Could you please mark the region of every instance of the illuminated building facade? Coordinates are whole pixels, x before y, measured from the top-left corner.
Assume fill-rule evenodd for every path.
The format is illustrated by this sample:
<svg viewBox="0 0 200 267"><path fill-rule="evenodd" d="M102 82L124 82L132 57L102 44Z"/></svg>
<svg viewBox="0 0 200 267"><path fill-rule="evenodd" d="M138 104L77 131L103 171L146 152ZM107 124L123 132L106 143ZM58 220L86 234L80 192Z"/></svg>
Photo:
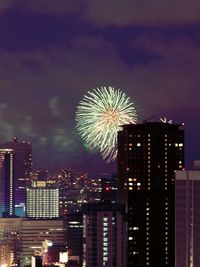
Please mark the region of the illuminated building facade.
<svg viewBox="0 0 200 267"><path fill-rule="evenodd" d="M0 216L14 216L15 195L14 194L15 183L14 168L14 153L13 149L0 149Z"/></svg>
<svg viewBox="0 0 200 267"><path fill-rule="evenodd" d="M83 214L83 227L84 225L83 234L83 267L105 267L103 266L124 267L125 265L125 228L124 213L122 208L120 205L108 203L93 203L84 205Z"/></svg>
<svg viewBox="0 0 200 267"><path fill-rule="evenodd" d="M177 171L176 174L176 186L175 184L176 192L176 253L176 267L195 267L200 266L200 211L199 207L200 201L200 169L195 168L194 170L184 171Z"/></svg>
<svg viewBox="0 0 200 267"><path fill-rule="evenodd" d="M37 181L35 186L34 186L27 188L27 192L26 211L26 217L31 218L42 218L46 219L57 218L59 217L59 190L58 188L54 188L46 187L46 182L44 181Z"/></svg>
<svg viewBox="0 0 200 267"><path fill-rule="evenodd" d="M20 258L20 232L21 218L0 218L0 266L4 266L8 267L15 266L19 266Z"/></svg>
<svg viewBox="0 0 200 267"><path fill-rule="evenodd" d="M52 244L52 245L48 247L46 251L43 255L42 259L43 265L44 267L47 266L47 267L52 266L61 266L65 267L67 263L67 267L68 267L68 252L66 246L62 245Z"/></svg>
<svg viewBox="0 0 200 267"><path fill-rule="evenodd" d="M44 219L41 220L21 218L15 218L0 218L0 266L10 267L17 266L23 267L26 266L30 266L31 262L32 256L39 256L35 258L35 262L44 256L45 256L46 248L44 244L46 240L50 240L51 246L55 244L59 246L66 247L66 233L64 221L59 219L52 219L48 220Z"/></svg>
<svg viewBox="0 0 200 267"><path fill-rule="evenodd" d="M21 240L21 254L22 266L30 265L32 256L35 255L39 256L43 256L43 242L46 240L50 240L54 245L54 243L58 245L65 245L66 243L66 237L64 225L64 221L63 220L55 219L48 220L44 219L42 220L28 219L23 219L21 222L21 236L20 234Z"/></svg>
<svg viewBox="0 0 200 267"><path fill-rule="evenodd" d="M127 253L127 266L143 267L150 266L168 266L172 267L175 266L175 183L175 170L180 170L184 168L184 132L181 126L164 123L151 122L142 124L123 126L123 130L119 132L118 139L118 175L119 179L118 190L118 198L119 202L125 205L128 217L127 232Z"/></svg>
<svg viewBox="0 0 200 267"><path fill-rule="evenodd" d="M13 142L9 142L1 143L0 145L0 149L12 149L15 156L14 159L15 170L14 173L15 174L14 181L15 185L14 189L15 205L15 214L19 216L24 216L25 214L26 189L27 183L29 182L32 169L32 150L31 143L29 142L24 141L22 142L18 142L16 137L14 137Z"/></svg>

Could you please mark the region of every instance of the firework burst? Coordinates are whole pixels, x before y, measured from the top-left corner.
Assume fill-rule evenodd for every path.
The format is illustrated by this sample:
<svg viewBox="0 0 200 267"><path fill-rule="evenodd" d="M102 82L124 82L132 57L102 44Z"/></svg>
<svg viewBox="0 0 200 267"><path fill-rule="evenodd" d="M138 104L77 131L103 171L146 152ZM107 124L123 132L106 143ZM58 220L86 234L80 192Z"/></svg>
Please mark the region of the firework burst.
<svg viewBox="0 0 200 267"><path fill-rule="evenodd" d="M135 108L129 97L119 89L110 86L108 87L103 87L95 89L92 91L88 91L87 95L84 96L82 100L79 104L77 108L76 117L77 125L77 129L83 139L89 147L99 149L104 159L107 159L107 163L115 159L117 154L117 134L120 129L120 126L125 124L136 123L137 117Z"/></svg>

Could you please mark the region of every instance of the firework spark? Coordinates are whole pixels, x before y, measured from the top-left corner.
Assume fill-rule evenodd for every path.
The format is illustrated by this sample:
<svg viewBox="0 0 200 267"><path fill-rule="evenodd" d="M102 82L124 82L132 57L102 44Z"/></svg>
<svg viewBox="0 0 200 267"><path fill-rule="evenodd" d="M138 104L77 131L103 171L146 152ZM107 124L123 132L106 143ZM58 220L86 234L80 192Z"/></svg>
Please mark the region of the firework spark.
<svg viewBox="0 0 200 267"><path fill-rule="evenodd" d="M88 94L84 96L77 109L76 115L77 127L78 132L79 132L86 144L93 148L99 149L104 159L107 159L107 163L115 159L117 155L117 134L120 129L120 126L125 124L136 123L137 117L135 108L129 97L119 89L110 86L108 87L103 87L95 89L92 91L88 91Z"/></svg>

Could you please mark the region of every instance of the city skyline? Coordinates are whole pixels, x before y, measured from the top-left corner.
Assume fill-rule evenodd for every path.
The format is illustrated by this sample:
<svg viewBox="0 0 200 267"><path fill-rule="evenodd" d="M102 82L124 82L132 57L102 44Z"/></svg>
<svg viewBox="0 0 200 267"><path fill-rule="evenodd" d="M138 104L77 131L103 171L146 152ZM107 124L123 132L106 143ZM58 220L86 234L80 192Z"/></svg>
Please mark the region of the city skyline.
<svg viewBox="0 0 200 267"><path fill-rule="evenodd" d="M87 91L100 86L114 86L121 89L130 96L136 107L139 122L154 116L153 120L158 121L160 117L166 117L176 123L185 123L186 143L186 166L192 168L192 161L199 158L200 144L197 139L200 134L200 128L197 122L199 115L199 76L200 42L199 29L200 25L199 4L194 1L177 1L175 5L166 5L157 0L153 1L150 6L146 1L140 6L130 0L126 2L119 0L105 4L98 0L92 1L86 0L83 5L78 1L66 1L60 0L56 1L22 1L16 4L14 0L0 2L0 31L1 35L0 50L0 81L1 87L0 110L0 142L10 141L15 134L22 140L30 140L33 145L33 159L38 168L49 169L54 172L61 168L70 167L87 170L92 175L97 175L97 170L114 172L116 164L106 164L99 153L88 151L77 132L75 126L75 114L77 105Z"/></svg>

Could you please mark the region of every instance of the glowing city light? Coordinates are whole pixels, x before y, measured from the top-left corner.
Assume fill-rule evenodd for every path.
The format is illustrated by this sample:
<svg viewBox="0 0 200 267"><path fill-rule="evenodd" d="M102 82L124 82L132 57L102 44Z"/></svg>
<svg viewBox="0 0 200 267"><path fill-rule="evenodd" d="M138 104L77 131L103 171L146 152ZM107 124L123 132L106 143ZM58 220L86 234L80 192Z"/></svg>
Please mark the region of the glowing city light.
<svg viewBox="0 0 200 267"><path fill-rule="evenodd" d="M63 263L67 263L68 261L68 252L60 252L59 257L60 262Z"/></svg>
<svg viewBox="0 0 200 267"><path fill-rule="evenodd" d="M121 127L119 126L132 123L135 124L137 120L137 115L134 106L129 97L127 97L125 93L120 90L110 86L108 87L97 88L92 91L88 91L87 95L84 96L82 100L78 105L76 114L77 128L78 131L87 145L92 149L99 149L104 159L107 159L107 163L115 159L117 155L117 150L116 146L117 142L117 134Z"/></svg>

